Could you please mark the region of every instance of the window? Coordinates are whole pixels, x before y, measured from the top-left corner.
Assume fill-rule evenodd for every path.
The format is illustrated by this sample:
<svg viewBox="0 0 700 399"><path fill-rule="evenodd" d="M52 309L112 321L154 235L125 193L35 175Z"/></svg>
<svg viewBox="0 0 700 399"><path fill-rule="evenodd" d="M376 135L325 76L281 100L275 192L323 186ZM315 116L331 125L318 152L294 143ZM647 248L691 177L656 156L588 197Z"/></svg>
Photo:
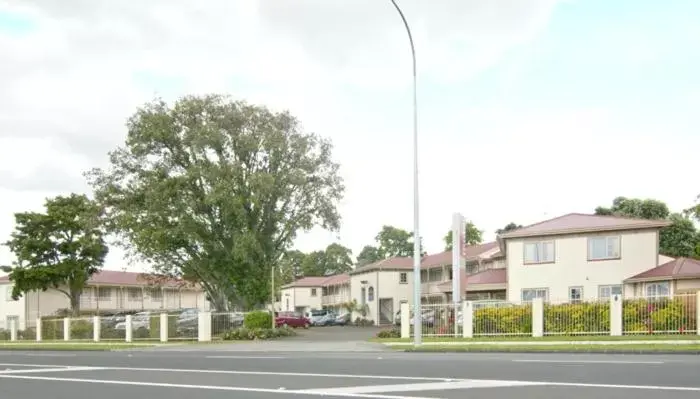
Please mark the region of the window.
<svg viewBox="0 0 700 399"><path fill-rule="evenodd" d="M599 286L599 298L602 299L607 299L615 295L622 295L622 286L620 285L601 285L603 286Z"/></svg>
<svg viewBox="0 0 700 399"><path fill-rule="evenodd" d="M582 300L583 287L578 286L576 287L570 287L569 290L569 301L573 303L580 303Z"/></svg>
<svg viewBox="0 0 700 399"><path fill-rule="evenodd" d="M542 298L546 301L548 297L548 288L535 288L533 289L523 289L521 296L523 302L531 301L536 298Z"/></svg>
<svg viewBox="0 0 700 399"><path fill-rule="evenodd" d="M312 288L311 291L311 296L313 297L317 296L317 290L316 288Z"/></svg>
<svg viewBox="0 0 700 399"><path fill-rule="evenodd" d="M406 272L401 272L399 276L399 283L402 284L406 284L408 283L408 279L407 274Z"/></svg>
<svg viewBox="0 0 700 399"><path fill-rule="evenodd" d="M142 300L143 293L142 289L138 288L129 288L128 290L128 294L129 300L133 301L137 301Z"/></svg>
<svg viewBox="0 0 700 399"><path fill-rule="evenodd" d="M112 289L109 287L100 287L96 290L98 291L98 296L99 300L106 301L108 301L112 299Z"/></svg>
<svg viewBox="0 0 700 399"><path fill-rule="evenodd" d="M553 263L555 259L555 250L554 241L543 241L541 242L529 242L524 244L523 264Z"/></svg>
<svg viewBox="0 0 700 399"><path fill-rule="evenodd" d="M620 236L606 236L602 237L592 237L588 239L588 260L597 260L616 259L620 258Z"/></svg>
<svg viewBox="0 0 700 399"><path fill-rule="evenodd" d="M163 294L160 288L152 288L150 291L150 295L151 301L158 302L162 301L162 294Z"/></svg>
<svg viewBox="0 0 700 399"><path fill-rule="evenodd" d="M670 295L670 291L669 282L656 282L654 283L647 283L645 286L645 293L647 297L665 297Z"/></svg>
<svg viewBox="0 0 700 399"><path fill-rule="evenodd" d="M366 290L363 286L363 288L361 288L361 304L364 305L366 304Z"/></svg>
<svg viewBox="0 0 700 399"><path fill-rule="evenodd" d="M374 299L374 289L373 287L369 287L368 290L368 302L372 302Z"/></svg>

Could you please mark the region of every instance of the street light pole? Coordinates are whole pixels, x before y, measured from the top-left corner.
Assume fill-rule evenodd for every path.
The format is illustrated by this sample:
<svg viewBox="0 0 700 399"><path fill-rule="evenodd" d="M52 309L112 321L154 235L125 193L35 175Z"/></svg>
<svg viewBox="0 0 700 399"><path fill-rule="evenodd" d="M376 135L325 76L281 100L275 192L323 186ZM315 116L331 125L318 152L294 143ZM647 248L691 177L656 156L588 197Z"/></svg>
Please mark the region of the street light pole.
<svg viewBox="0 0 700 399"><path fill-rule="evenodd" d="M421 345L422 341L421 298L421 275L420 271L421 255L421 246L419 230L419 190L418 167L418 130L417 79L416 56L414 43L410 27L401 9L396 2L396 0L390 0L403 21L408 37L410 45L412 58L413 100L413 147L414 152L413 157L414 179L413 189L414 203L414 229L413 233L414 245L413 263L414 281L414 345Z"/></svg>

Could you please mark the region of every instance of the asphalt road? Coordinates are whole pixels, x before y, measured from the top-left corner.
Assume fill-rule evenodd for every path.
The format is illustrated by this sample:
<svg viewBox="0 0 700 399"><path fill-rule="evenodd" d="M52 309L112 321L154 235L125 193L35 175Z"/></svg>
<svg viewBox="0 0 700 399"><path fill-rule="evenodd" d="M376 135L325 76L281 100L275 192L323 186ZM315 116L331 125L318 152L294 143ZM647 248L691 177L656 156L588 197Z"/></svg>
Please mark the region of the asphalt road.
<svg viewBox="0 0 700 399"><path fill-rule="evenodd" d="M679 355L657 356L635 355L461 354L433 354L386 352L378 353L256 352L222 352L209 350L202 351L57 352L0 352L0 383L3 397L50 397L56 399L78 399L98 397L102 399L146 398L161 399L219 399L236 397L272 399L328 397L395 398L499 399L511 397L541 399L556 398L579 399L595 397L640 399L664 397L668 399L700 398L700 357Z"/></svg>

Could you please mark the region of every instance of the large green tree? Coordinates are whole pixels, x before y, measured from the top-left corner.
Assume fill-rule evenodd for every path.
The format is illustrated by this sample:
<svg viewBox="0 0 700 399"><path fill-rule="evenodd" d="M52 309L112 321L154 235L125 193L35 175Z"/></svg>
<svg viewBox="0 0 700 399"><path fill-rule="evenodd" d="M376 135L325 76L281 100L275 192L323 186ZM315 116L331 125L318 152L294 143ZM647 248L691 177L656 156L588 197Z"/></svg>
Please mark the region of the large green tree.
<svg viewBox="0 0 700 399"><path fill-rule="evenodd" d="M464 240L467 245L476 245L482 243L483 239L483 231L478 229L472 221L466 221L464 229ZM449 251L452 250L453 244L453 234L451 228L444 237L443 240L445 244L445 251Z"/></svg>
<svg viewBox="0 0 700 399"><path fill-rule="evenodd" d="M312 252L306 255L302 263L302 273L304 277L315 276L328 276L338 274L347 273L353 269L352 251L348 248L336 243L332 243L325 250Z"/></svg>
<svg viewBox="0 0 700 399"><path fill-rule="evenodd" d="M379 249L375 246L369 245L365 245L357 257L357 266L359 267L376 262L382 259Z"/></svg>
<svg viewBox="0 0 700 399"><path fill-rule="evenodd" d="M687 216L680 213L672 213L664 202L653 199L628 198L620 196L614 199L611 207L596 207L595 214L601 215L610 215L655 220L668 219L672 224L660 230L659 245L659 252L667 256L680 257L697 257L700 253L697 252L697 248L700 244L700 235L691 219Z"/></svg>
<svg viewBox="0 0 700 399"><path fill-rule="evenodd" d="M286 112L273 112L268 109L218 95L188 96L180 99L171 106L163 101L157 100L143 106L129 119L126 143L111 153L109 168L92 170L88 176L97 198L106 208L110 231L118 235L130 253L148 261L158 272L195 279L201 283L217 310L226 310L230 304L240 303L247 307L259 306L269 299L271 266L276 265L299 232L318 226L332 230L339 229L340 217L336 207L344 192L338 164L333 161L331 143L314 134L304 132L298 120Z"/></svg>
<svg viewBox="0 0 700 399"><path fill-rule="evenodd" d="M80 296L88 279L102 268L108 249L103 237L101 225L102 208L84 195L73 194L69 196L59 196L45 201L45 213L33 212L15 213L15 228L10 240L5 243L16 257L15 263L11 266L2 267L4 271L9 272L9 277L13 284L12 298L16 299L29 292L53 289L64 294L69 300L73 315L78 315L80 311Z"/></svg>
<svg viewBox="0 0 700 399"><path fill-rule="evenodd" d="M392 257L409 257L413 256L414 248L413 233L393 226L384 225L380 231L375 237L379 254L381 259L384 259ZM423 252L421 242L421 255Z"/></svg>

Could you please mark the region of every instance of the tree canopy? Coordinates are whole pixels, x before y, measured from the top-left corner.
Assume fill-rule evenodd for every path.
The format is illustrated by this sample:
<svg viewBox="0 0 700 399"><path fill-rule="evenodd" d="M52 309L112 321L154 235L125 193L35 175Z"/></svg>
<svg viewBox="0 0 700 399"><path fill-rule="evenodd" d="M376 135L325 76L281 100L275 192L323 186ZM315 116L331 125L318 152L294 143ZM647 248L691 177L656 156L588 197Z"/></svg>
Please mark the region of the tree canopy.
<svg viewBox="0 0 700 399"><path fill-rule="evenodd" d="M376 262L380 260L395 257L413 257L414 249L413 233L390 225L384 225L375 237L375 245L366 245L357 256L357 267L362 266ZM421 255L425 254L423 247L421 238Z"/></svg>
<svg viewBox="0 0 700 399"><path fill-rule="evenodd" d="M478 229L472 221L466 221L464 229L465 234L464 237L465 243L468 245L476 245L482 243L483 239L483 231ZM445 244L445 251L449 251L452 250L453 244L453 234L451 228L444 237L443 240Z"/></svg>
<svg viewBox="0 0 700 399"><path fill-rule="evenodd" d="M15 229L9 241L5 243L16 257L15 265L3 267L13 284L12 298L16 299L30 291L55 289L68 297L73 314L78 316L80 309L80 296L88 279L102 268L108 249L103 238L100 219L103 210L84 195L71 194L70 196L60 196L45 200L45 213L27 212L15 214Z"/></svg>
<svg viewBox="0 0 700 399"><path fill-rule="evenodd" d="M336 243L328 245L324 251L315 251L306 255L303 260L301 266L301 272L304 277L315 276L328 276L338 274L347 273L353 269L352 251L348 248Z"/></svg>
<svg viewBox="0 0 700 399"><path fill-rule="evenodd" d="M105 206L109 231L117 235L130 254L148 262L157 272L194 279L202 284L215 308L224 311L234 304L251 307L265 303L269 299L271 269L283 256L298 233L317 226L337 231L341 220L336 206L345 192L338 165L332 160L332 143L314 134L304 132L299 121L287 112L273 112L266 108L218 95L182 97L171 106L159 99L140 107L128 121L126 143L110 153L110 166L104 169L95 169L87 174L98 200Z"/></svg>
<svg viewBox="0 0 700 399"><path fill-rule="evenodd" d="M596 207L595 214L601 215L610 215L655 220L669 220L672 224L660 230L659 239L659 253L674 257L700 257L700 235L691 219L682 213L672 213L664 202L653 199L647 199L629 198L620 196L614 199L611 207Z"/></svg>
<svg viewBox="0 0 700 399"><path fill-rule="evenodd" d="M515 222L511 222L502 228L497 230L496 229L496 233L500 235L508 232L514 230L524 227L522 225L514 223Z"/></svg>
<svg viewBox="0 0 700 399"><path fill-rule="evenodd" d="M382 259L379 249L375 246L369 245L365 245L357 257L357 265L358 267L373 263L378 261Z"/></svg>

